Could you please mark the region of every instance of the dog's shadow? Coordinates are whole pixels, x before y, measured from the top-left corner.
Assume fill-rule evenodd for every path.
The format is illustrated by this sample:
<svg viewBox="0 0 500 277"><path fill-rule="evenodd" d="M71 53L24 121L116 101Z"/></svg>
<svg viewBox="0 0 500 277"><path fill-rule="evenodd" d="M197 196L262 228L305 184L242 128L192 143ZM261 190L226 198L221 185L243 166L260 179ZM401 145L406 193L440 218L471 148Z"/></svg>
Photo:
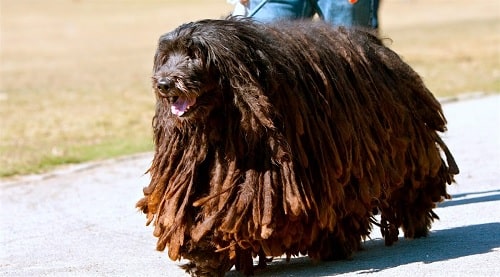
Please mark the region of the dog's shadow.
<svg viewBox="0 0 500 277"><path fill-rule="evenodd" d="M487 253L500 246L500 223L487 223L431 232L428 238L412 240L402 239L391 247L386 247L382 239L371 240L364 242L364 250L357 252L351 260L346 260L330 262L313 262L309 257L302 257L292 258L289 263L284 259L279 258L270 263L266 268L256 271L256 276L283 276L298 276L311 277L320 275L325 276L353 272L370 273L417 262L430 263L448 260L466 256ZM233 270L225 275L230 277L243 276L239 273Z"/></svg>
<svg viewBox="0 0 500 277"><path fill-rule="evenodd" d="M454 259L461 257L491 252L495 248L500 247L500 222L494 222L460 227L442 230L432 231L427 238L408 240L401 238L397 243L390 247L386 247L382 239L367 240L363 245L363 250L355 253L352 260L345 260L330 262L315 262L307 257L299 257L293 258L288 262L283 258L276 258L264 269L256 270L256 276L266 277L271 276L302 276L309 277L341 274L350 272L367 273L378 272L383 270L417 262L430 263ZM440 205L440 207L470 204L480 202L487 202L500 200L499 190L480 193L493 193L493 195L471 198L466 197L471 195L454 195L453 200L446 205ZM233 269L225 275L230 277L243 276Z"/></svg>
<svg viewBox="0 0 500 277"><path fill-rule="evenodd" d="M458 194L452 195L452 199L439 204L438 207L442 208L447 207L477 203L484 202L496 201L500 200L500 190L489 190L491 191L475 192ZM481 195L478 198L477 195Z"/></svg>

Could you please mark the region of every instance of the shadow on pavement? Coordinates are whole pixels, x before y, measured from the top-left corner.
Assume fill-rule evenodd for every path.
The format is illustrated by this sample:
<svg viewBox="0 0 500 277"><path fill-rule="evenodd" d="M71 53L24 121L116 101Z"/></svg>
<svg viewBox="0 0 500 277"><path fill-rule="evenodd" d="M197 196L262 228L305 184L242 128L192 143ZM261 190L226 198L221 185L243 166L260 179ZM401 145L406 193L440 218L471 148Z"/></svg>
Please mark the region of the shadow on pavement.
<svg viewBox="0 0 500 277"><path fill-rule="evenodd" d="M439 208L461 205L470 204L484 202L496 201L500 200L500 190L492 190L490 191L467 193L452 195L452 199L439 204L438 205ZM485 196L476 197L474 195L484 195ZM487 196L483 194L488 194Z"/></svg>
<svg viewBox="0 0 500 277"><path fill-rule="evenodd" d="M365 249L355 254L352 260L348 260L329 262L314 262L307 257L292 258L288 263L283 259L276 259L264 269L256 272L256 276L303 276L307 277L324 276L354 272L360 274L378 272L391 268L413 263L431 263L455 259L461 257L486 253L500 246L500 223L487 223L483 224L466 226L431 232L429 237L415 240L407 240L400 238L399 242L390 247L386 247L382 239L366 241L364 245ZM241 276L236 271L232 271L225 276Z"/></svg>

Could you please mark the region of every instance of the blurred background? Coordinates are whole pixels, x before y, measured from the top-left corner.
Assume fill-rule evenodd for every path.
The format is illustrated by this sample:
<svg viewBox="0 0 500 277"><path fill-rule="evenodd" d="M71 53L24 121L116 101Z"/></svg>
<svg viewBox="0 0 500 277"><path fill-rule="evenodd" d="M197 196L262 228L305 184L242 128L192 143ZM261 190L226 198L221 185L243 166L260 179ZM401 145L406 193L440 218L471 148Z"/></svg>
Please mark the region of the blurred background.
<svg viewBox="0 0 500 277"><path fill-rule="evenodd" d="M151 122L154 111L154 97L150 89L152 60L158 37L185 22L206 18L223 18L233 9L225 0L72 0L0 0L0 177L42 172L59 165L114 157L153 150ZM382 0L379 15L381 36L390 39L385 42L416 70L437 97L451 97L471 93L500 93L500 0Z"/></svg>

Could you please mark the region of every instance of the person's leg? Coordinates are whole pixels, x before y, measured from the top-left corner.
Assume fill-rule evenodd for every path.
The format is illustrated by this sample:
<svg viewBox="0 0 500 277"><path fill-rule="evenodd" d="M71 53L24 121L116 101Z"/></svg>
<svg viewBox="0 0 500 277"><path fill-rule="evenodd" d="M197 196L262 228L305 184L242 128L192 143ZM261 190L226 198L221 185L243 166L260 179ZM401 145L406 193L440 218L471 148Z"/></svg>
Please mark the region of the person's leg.
<svg viewBox="0 0 500 277"><path fill-rule="evenodd" d="M371 3L371 12L370 10L371 16L371 26L376 29L378 29L379 22L378 21L378 15L380 0L372 0Z"/></svg>
<svg viewBox="0 0 500 277"><path fill-rule="evenodd" d="M278 20L283 19L288 19L290 20L302 18L310 18L313 14L313 10L309 1L310 0L270 0L262 6L252 17L256 20L262 22L269 22ZM251 15L254 10L263 0L250 0L248 8Z"/></svg>
<svg viewBox="0 0 500 277"><path fill-rule="evenodd" d="M318 14L326 21L334 25L351 26L358 26L377 29L378 27L378 12L379 0L360 0L356 1L342 0L317 0L317 4Z"/></svg>

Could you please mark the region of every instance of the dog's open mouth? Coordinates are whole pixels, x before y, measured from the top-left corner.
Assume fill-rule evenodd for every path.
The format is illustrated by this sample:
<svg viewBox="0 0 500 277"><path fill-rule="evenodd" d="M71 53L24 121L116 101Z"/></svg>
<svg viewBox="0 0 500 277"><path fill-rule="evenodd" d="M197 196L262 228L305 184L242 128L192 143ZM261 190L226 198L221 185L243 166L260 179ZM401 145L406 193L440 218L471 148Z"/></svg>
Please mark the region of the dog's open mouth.
<svg viewBox="0 0 500 277"><path fill-rule="evenodd" d="M187 112L188 112L191 107L196 104L196 97L180 96L175 96L170 99L171 105L171 113L180 117L182 116Z"/></svg>

